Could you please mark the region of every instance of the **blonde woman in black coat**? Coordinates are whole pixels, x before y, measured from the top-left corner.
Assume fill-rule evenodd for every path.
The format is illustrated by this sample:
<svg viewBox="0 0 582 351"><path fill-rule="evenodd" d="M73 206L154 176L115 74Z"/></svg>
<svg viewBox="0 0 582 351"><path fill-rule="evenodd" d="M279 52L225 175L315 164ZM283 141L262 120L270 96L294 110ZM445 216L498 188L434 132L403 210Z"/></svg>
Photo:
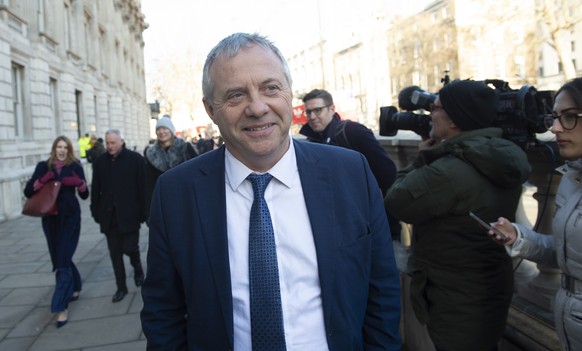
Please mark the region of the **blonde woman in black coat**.
<svg viewBox="0 0 582 351"><path fill-rule="evenodd" d="M25 186L24 193L28 199L46 183L52 180L59 180L62 184L57 200L58 215L42 217L42 227L46 238L53 267L56 277L56 285L51 304L51 313L57 313L57 328L64 326L68 319L68 303L77 299L82 287L82 282L79 272L72 259L79 241L81 222L81 212L78 200L75 195L76 190L82 200L87 199L89 195L83 169L78 159L76 159L71 141L65 136L59 136L54 140L48 160L39 162L32 176Z"/></svg>

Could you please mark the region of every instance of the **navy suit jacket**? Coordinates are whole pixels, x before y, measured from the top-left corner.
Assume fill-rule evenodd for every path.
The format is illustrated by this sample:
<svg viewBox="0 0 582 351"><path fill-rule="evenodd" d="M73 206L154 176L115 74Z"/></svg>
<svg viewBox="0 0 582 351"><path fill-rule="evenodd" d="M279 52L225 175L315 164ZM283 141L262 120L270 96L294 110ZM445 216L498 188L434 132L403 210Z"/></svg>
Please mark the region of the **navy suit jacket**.
<svg viewBox="0 0 582 351"><path fill-rule="evenodd" d="M316 248L326 335L330 350L401 350L399 333L400 313L400 285L381 193L365 159L361 154L342 148L293 140L306 204ZM164 173L158 180L151 206L149 244L147 259L147 275L142 291L144 305L141 314L142 324L149 350L233 350L233 313L227 239L225 191L225 151L223 147L186 162Z"/></svg>

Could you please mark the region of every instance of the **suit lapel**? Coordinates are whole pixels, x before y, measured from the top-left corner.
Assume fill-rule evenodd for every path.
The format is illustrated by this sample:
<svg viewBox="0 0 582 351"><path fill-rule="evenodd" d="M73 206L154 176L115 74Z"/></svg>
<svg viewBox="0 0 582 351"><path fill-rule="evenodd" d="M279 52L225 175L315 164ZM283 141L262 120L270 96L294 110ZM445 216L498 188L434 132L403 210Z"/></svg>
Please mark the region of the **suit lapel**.
<svg viewBox="0 0 582 351"><path fill-rule="evenodd" d="M337 236L334 234L339 230L336 226L336 207L333 200L334 189L332 184L334 177L328 163L315 153L308 154L304 152L310 145L305 142L295 141L295 146L298 168L309 218L314 238L318 262L319 277L323 301L330 301L335 279L338 250ZM324 308L329 305L323 303L324 313L326 320L326 325L330 325L329 320L332 311Z"/></svg>
<svg viewBox="0 0 582 351"><path fill-rule="evenodd" d="M196 178L194 185L196 206L201 223L202 233L214 280L216 284L215 289L219 297L223 320L228 335L233 336L233 313L228 248L228 243L226 221L225 178L225 157L224 146L218 151L207 154L207 160L200 168L201 176ZM233 347L233 340L230 336L230 346Z"/></svg>

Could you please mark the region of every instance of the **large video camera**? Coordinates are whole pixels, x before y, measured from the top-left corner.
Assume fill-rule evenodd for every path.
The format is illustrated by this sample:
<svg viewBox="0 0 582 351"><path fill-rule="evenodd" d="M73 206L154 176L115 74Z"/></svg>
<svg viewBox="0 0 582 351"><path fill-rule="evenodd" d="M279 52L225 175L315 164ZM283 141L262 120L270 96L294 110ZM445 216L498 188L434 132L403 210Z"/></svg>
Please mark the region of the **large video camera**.
<svg viewBox="0 0 582 351"><path fill-rule="evenodd" d="M393 136L397 134L398 130L409 130L414 132L424 138L428 138L432 125L430 116L427 114L430 109L431 104L435 101L437 95L427 92L416 86L410 86L401 90L398 97L398 106L406 112L398 112L397 108L393 106L386 106L380 107L379 133L383 136ZM411 111L425 112L420 114Z"/></svg>
<svg viewBox="0 0 582 351"><path fill-rule="evenodd" d="M493 87L499 96L497 115L491 126L501 128L503 132L503 137L514 142L525 149L529 145L536 142L536 133L545 133L547 129L544 124L544 117L551 113L555 91L537 91L532 85L525 85L518 89L511 89L506 81L494 79L489 79L482 82ZM380 107L380 136L394 136L400 130L410 130L424 138L428 138L432 125L428 112L437 95L425 91L416 86L412 86L403 89L399 94L398 103L403 112L398 112L395 106L386 106ZM447 84L448 80L446 78L442 80Z"/></svg>

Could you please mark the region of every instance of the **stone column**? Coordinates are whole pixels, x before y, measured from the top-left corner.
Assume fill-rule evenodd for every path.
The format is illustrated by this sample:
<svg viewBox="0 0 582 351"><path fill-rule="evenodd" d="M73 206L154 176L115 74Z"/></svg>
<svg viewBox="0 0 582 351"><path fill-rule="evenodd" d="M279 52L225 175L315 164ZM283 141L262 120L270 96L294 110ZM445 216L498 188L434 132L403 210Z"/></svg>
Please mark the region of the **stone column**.
<svg viewBox="0 0 582 351"><path fill-rule="evenodd" d="M544 145L541 145L530 148L527 152L529 161L532 167L532 173L528 181L537 187L537 191L533 195L534 199L538 202L538 213L536 223L537 227L536 232L552 235L551 225L555 204L555 196L561 176L553 170L563 161L558 158L558 154L555 142L550 142ZM526 281L518 282L517 287L517 295L548 312L553 311L554 296L559 287L561 271L541 264L536 264L539 272L536 276L531 279Z"/></svg>

